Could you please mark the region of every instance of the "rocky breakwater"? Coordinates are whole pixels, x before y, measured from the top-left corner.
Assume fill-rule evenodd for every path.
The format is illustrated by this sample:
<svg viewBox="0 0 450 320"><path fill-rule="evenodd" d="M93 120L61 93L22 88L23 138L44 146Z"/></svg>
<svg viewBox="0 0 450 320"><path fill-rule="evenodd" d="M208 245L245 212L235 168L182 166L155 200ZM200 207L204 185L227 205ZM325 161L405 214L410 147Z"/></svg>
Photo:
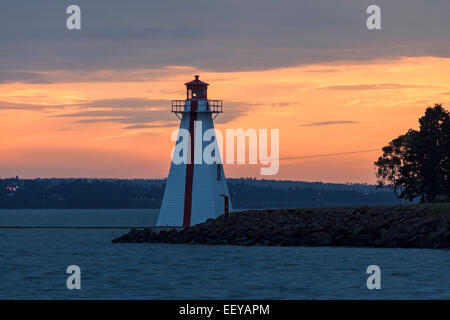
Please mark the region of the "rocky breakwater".
<svg viewBox="0 0 450 320"><path fill-rule="evenodd" d="M133 229L127 234L113 240L114 243L155 243L225 245L260 246L338 246L361 247L416 248L431 248L450 249L450 213L434 213L429 207L421 206L394 206L392 207L378 207L307 209L253 210L232 213L228 216L221 216L216 219L209 219L204 223L180 230L155 232L150 229Z"/></svg>

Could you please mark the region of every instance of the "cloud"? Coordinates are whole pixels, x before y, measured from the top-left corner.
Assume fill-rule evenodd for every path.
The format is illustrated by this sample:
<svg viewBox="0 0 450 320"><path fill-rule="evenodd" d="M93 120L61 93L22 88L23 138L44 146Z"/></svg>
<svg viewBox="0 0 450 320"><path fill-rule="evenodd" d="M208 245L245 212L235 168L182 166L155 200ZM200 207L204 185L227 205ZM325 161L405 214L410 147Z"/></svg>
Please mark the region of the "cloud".
<svg viewBox="0 0 450 320"><path fill-rule="evenodd" d="M46 109L55 108L66 107L63 105L49 105L37 104L21 103L17 103L5 101L0 101L0 110L23 110L34 111L38 111Z"/></svg>
<svg viewBox="0 0 450 320"><path fill-rule="evenodd" d="M173 121L169 121L164 123L159 124L145 125L134 125L121 128L124 129L128 130L132 129L146 129L151 128L166 127L170 127L177 126L180 124L177 122Z"/></svg>
<svg viewBox="0 0 450 320"><path fill-rule="evenodd" d="M49 83L49 81L44 75L32 72L16 72L0 71L0 83L10 83L14 82L29 83Z"/></svg>
<svg viewBox="0 0 450 320"><path fill-rule="evenodd" d="M97 100L84 104L83 107L94 108L134 108L159 107L166 107L171 105L171 100L161 99L134 98L132 97L130 98L109 99Z"/></svg>
<svg viewBox="0 0 450 320"><path fill-rule="evenodd" d="M373 90L394 90L403 89L426 88L435 87L437 86L425 85L410 85L394 84L388 83L386 84L369 84L347 85L339 85L329 86L317 88L317 89L322 90L339 90L352 91Z"/></svg>
<svg viewBox="0 0 450 320"><path fill-rule="evenodd" d="M126 124L136 124L155 125L151 123L163 121L167 122L173 120L173 116L170 111L170 100L129 97L130 98L108 99L89 101L79 105L80 111L53 115L50 117L65 118L76 118L76 123L87 124L106 122Z"/></svg>
<svg viewBox="0 0 450 320"><path fill-rule="evenodd" d="M73 104L55 105L41 104L19 103L0 100L0 109L7 110L36 110L53 109L69 107L73 107L86 110L75 113L56 115L56 117L87 116L95 116L100 114L104 116L108 114L114 116L118 116L130 109L160 108L169 110L171 104L171 100L159 99L152 99L131 97L129 98L109 99L105 99L90 101L80 101L79 103ZM88 108L109 109L111 110L88 111ZM114 109L125 109L125 111L114 111ZM41 99L45 100L45 96Z"/></svg>
<svg viewBox="0 0 450 320"><path fill-rule="evenodd" d="M148 69L142 69L148 67L146 66L137 69L133 68L119 68L112 66L111 69L97 69L93 68L89 69L85 69L83 65L78 69L63 69L39 71L34 72L16 71L0 71L0 83L12 83L17 82L37 84L65 83L84 82L143 82L145 81L152 82L179 75L182 72L194 74L197 70L191 67L184 67L176 68L172 66L165 66L160 68ZM179 91L170 91L170 93L176 93ZM153 92L151 89L147 92ZM1 56L0 61L1 64Z"/></svg>
<svg viewBox="0 0 450 320"><path fill-rule="evenodd" d="M259 106L263 106L282 107L287 107L300 104L300 102L296 101L284 101L279 102L261 102L247 103L248 106L256 107Z"/></svg>
<svg viewBox="0 0 450 320"><path fill-rule="evenodd" d="M69 71L77 79L90 79L94 81L112 79L96 73L102 70L116 70L119 77L121 70L161 69L170 66L187 66L210 71L237 71L270 69L315 63L349 60L358 61L406 56L423 56L450 57L449 18L450 4L449 0L434 0L431 6L427 0L410 0L382 1L382 31L369 31L365 25L367 4L358 1L310 0L299 1L245 0L210 1L196 0L189 2L182 0L163 1L77 0L77 5L81 6L82 27L81 31L68 31L65 26L65 9L71 2L50 0L28 1L24 10L24 0L2 1L0 37L1 53L0 58L1 82L23 81L28 82L65 81L61 75L38 75L43 71ZM132 77L140 79L138 70ZM72 81L71 77L66 77L66 81Z"/></svg>
<svg viewBox="0 0 450 320"><path fill-rule="evenodd" d="M124 129L131 129L152 128L166 126L173 126L177 121L174 122L175 116L171 111L171 100L166 100L139 98L122 98L120 99L111 99L97 100L84 103L78 105L79 111L52 115L49 117L62 118L76 118L76 123L87 124L107 122L126 124L134 124L136 125L124 127ZM224 107L224 113L219 116L216 122L221 123L225 123L244 115L249 111L248 108L243 108L241 102L227 102Z"/></svg>
<svg viewBox="0 0 450 320"><path fill-rule="evenodd" d="M303 72L314 73L334 73L338 71L337 69L311 69L307 68L302 70Z"/></svg>
<svg viewBox="0 0 450 320"><path fill-rule="evenodd" d="M125 124L133 123L140 124L151 123L157 121L169 121L173 119L174 115L172 115L169 108L165 110L146 110L126 109L104 110L91 110L55 115L50 117L79 118L76 123L86 123L113 122Z"/></svg>
<svg viewBox="0 0 450 320"><path fill-rule="evenodd" d="M356 124L361 123L358 121L346 120L343 120L339 121L328 121L316 122L308 123L300 125L302 127L308 127L323 126L327 126L345 124Z"/></svg>

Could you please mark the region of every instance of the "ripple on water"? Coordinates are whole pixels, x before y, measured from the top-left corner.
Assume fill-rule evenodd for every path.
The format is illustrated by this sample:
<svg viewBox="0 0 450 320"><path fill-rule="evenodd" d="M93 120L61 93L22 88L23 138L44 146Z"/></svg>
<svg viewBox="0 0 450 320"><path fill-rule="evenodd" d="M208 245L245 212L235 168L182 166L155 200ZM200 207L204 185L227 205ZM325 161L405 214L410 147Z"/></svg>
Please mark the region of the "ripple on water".
<svg viewBox="0 0 450 320"><path fill-rule="evenodd" d="M447 273L450 268L450 252L445 250L353 248L258 247L152 244L139 245L127 244L114 244L110 241L122 234L124 230L87 230L1 229L0 236L2 247L0 259L0 299L42 299L46 298L73 299L296 299L450 299L450 278ZM82 272L82 291L66 290L66 267L72 264L80 265ZM372 264L380 265L382 273L382 290L374 291L366 289L366 267ZM52 212L49 216L44 213L24 213L5 219L16 224L21 221L49 224L58 213ZM113 212L114 223L118 225L137 224L145 224L147 217L141 212L135 215L129 212ZM111 225L106 211L88 221L97 225ZM72 212L69 220L76 225L86 222L89 214ZM58 223L65 222L59 215ZM6 217L0 212L0 220Z"/></svg>

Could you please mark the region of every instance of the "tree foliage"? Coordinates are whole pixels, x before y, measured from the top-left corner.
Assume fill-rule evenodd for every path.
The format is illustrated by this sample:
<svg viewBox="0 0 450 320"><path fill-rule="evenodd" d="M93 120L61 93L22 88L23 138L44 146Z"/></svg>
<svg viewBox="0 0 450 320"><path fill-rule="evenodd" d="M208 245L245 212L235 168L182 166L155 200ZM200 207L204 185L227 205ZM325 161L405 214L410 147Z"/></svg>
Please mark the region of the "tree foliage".
<svg viewBox="0 0 450 320"><path fill-rule="evenodd" d="M407 133L393 140L382 149L383 153L375 163L376 169L377 183L379 187L387 186L392 188L398 197L411 201L418 198L423 202L435 201L438 197L450 197L450 184L449 180L450 166L450 114L441 104L437 104L433 107L427 108L424 116L419 119L419 130L410 129Z"/></svg>

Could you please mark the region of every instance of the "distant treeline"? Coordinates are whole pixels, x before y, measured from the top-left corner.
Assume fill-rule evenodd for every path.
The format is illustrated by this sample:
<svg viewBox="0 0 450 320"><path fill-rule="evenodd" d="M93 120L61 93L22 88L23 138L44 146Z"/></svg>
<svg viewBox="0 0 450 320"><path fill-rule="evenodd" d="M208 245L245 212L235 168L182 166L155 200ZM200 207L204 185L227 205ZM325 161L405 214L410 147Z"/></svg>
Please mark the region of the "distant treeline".
<svg viewBox="0 0 450 320"><path fill-rule="evenodd" d="M165 180L146 180L142 179L132 180L108 179L40 179L28 180L16 178L0 179L0 209L105 209L144 208L159 209L161 204L165 186ZM374 186L342 184L340 189L338 184L334 184L327 188L327 184L287 181L279 181L248 179L228 179L233 208L272 208L295 207L311 207L390 204L397 203L395 193L377 190Z"/></svg>
<svg viewBox="0 0 450 320"><path fill-rule="evenodd" d="M1 190L0 193L0 208L27 208L34 209L47 208L51 209L68 208L90 208L94 209L101 208L107 209L120 208L159 208L164 190L162 185L151 185L145 187L127 180L119 180L109 181L98 179L74 179L62 180L42 179L28 180L6 179L0 181ZM19 187L14 191L9 188Z"/></svg>
<svg viewBox="0 0 450 320"><path fill-rule="evenodd" d="M260 186L254 183L243 182L239 183L229 183L232 202L234 208L307 208L336 206L359 205L373 205L394 204L399 203L393 192L387 192L374 190L370 191L363 191L347 189L348 185L343 185L343 189L327 189L321 188L292 186L284 189L277 188L269 185L264 185Z"/></svg>

